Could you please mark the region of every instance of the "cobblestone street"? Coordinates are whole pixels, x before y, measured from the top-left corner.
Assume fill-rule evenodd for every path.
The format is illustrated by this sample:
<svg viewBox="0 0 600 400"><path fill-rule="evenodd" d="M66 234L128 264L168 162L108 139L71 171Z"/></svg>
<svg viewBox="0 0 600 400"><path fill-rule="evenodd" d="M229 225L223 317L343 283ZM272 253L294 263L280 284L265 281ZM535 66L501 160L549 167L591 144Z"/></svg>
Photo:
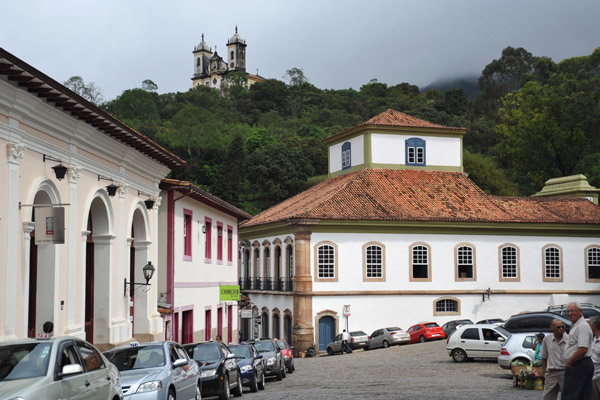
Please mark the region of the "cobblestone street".
<svg viewBox="0 0 600 400"><path fill-rule="evenodd" d="M512 377L510 371L501 369L495 361L478 360L459 364L452 361L445 350L446 340L427 343L397 346L391 348L366 351L358 350L349 355L322 356L295 360L296 372L289 374L283 381L269 380L264 391L254 394L245 391L244 397L249 396L265 399L279 399L283 398L304 399L397 399L540 399L543 393L538 390L525 390L512 387Z"/></svg>

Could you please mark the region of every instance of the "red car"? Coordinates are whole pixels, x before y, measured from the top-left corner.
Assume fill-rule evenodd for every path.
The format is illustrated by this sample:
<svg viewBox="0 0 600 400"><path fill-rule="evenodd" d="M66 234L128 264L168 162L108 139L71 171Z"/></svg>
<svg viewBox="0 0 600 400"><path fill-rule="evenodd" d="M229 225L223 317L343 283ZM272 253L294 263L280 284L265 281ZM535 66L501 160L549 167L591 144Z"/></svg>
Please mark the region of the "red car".
<svg viewBox="0 0 600 400"><path fill-rule="evenodd" d="M293 358L293 347L290 347L285 339L273 339L281 350L284 360L285 366L287 370L287 373L291 373L295 370Z"/></svg>
<svg viewBox="0 0 600 400"><path fill-rule="evenodd" d="M410 339L409 343L424 342L430 340L437 340L444 339L445 335L443 329L437 323L433 322L421 322L410 327L407 331L410 335Z"/></svg>

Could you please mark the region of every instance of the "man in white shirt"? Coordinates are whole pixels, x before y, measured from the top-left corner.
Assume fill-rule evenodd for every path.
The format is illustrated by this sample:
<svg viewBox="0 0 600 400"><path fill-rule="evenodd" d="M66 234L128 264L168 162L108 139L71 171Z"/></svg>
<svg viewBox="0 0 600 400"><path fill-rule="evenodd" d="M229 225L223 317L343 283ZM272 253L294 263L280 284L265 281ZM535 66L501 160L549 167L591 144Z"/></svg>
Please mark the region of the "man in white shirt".
<svg viewBox="0 0 600 400"><path fill-rule="evenodd" d="M544 385L543 400L556 400L558 396L558 392L562 390L563 386L565 366L564 351L569 336L565 331L565 324L557 319L553 319L551 327L553 334L544 336L540 353L542 360L542 365L544 372L545 381Z"/></svg>
<svg viewBox="0 0 600 400"><path fill-rule="evenodd" d="M573 302L568 304L567 309L567 316L573 323L564 353L566 369L561 400L592 399L592 378L594 371L594 367L591 361L593 334L588 322L583 318L581 306L577 303Z"/></svg>
<svg viewBox="0 0 600 400"><path fill-rule="evenodd" d="M594 367L594 374L592 380L593 392L595 400L600 400L600 317L596 316L592 316L589 321L590 326L594 335L592 346L592 353L591 357Z"/></svg>
<svg viewBox="0 0 600 400"><path fill-rule="evenodd" d="M342 343L341 354L343 355L345 350L348 353L352 353L352 350L349 345L350 338L350 334L344 329L342 335Z"/></svg>

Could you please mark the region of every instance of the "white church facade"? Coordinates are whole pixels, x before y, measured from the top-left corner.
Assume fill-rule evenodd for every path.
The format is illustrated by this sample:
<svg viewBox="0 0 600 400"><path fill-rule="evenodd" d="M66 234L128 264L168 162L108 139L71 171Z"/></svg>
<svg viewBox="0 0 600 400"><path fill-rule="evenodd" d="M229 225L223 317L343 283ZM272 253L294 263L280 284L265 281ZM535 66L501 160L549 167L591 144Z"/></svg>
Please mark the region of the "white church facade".
<svg viewBox="0 0 600 400"><path fill-rule="evenodd" d="M355 127L329 137L329 179L257 215L239 226L242 243L240 272L242 293L248 296L254 318L241 321L243 337L281 336L290 339L298 352L314 344L321 350L342 329L371 331L392 325L404 328L421 321L432 320L440 324L453 319L506 318L521 311L546 309L550 305L574 301L600 303L600 212L597 189L581 184L581 176L560 179L546 185L561 189L541 191L538 197L503 197L487 195L463 174L462 139L467 130L437 125L393 110L388 110ZM582 190L568 191L574 181Z"/></svg>

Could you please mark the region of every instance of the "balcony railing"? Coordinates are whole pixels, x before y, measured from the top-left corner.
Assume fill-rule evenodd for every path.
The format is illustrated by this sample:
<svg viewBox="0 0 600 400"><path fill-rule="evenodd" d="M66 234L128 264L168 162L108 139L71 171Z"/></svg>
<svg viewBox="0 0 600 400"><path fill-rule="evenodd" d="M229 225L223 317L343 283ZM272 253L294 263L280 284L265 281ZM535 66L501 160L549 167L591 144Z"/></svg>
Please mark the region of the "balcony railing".
<svg viewBox="0 0 600 400"><path fill-rule="evenodd" d="M293 279L286 279L282 278L274 280L270 277L265 279L257 277L257 278L246 277L239 280L241 290L260 290L279 291L286 292L293 291Z"/></svg>

